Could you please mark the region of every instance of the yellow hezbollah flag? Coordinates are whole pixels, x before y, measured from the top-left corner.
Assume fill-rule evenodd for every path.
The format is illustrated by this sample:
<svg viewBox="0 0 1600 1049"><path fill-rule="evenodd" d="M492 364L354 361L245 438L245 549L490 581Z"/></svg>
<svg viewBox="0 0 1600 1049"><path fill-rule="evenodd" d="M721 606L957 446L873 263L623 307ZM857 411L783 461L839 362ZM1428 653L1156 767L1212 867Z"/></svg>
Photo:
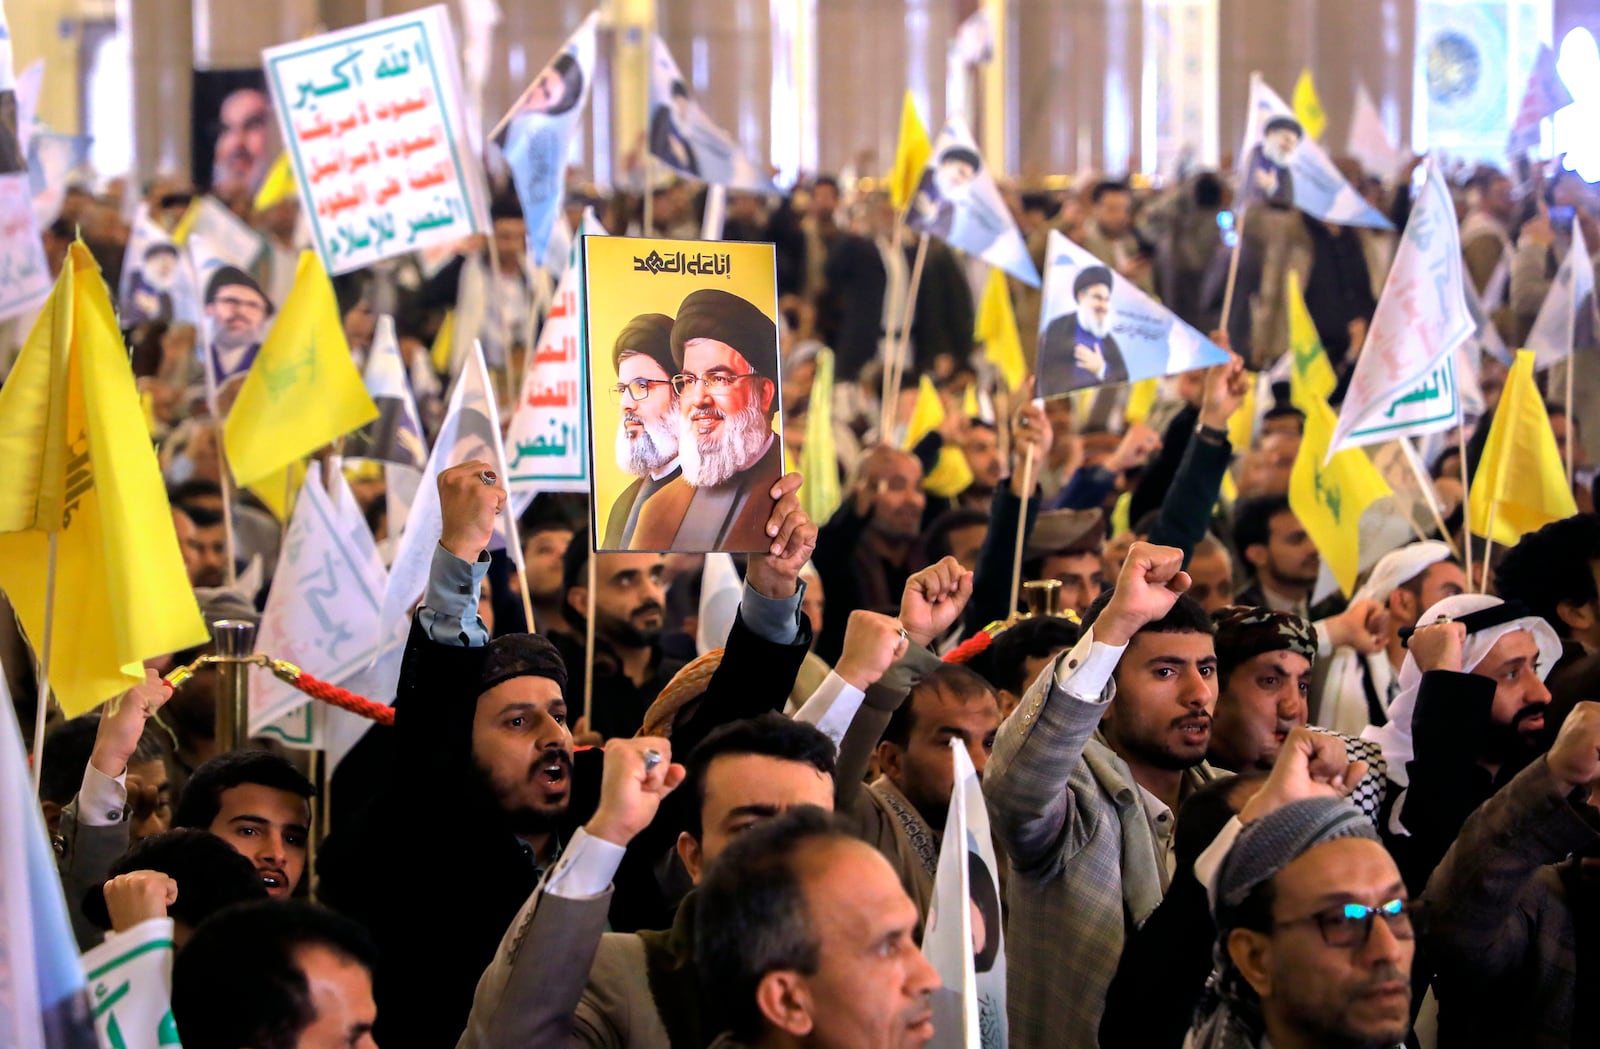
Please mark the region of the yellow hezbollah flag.
<svg viewBox="0 0 1600 1049"><path fill-rule="evenodd" d="M1298 275L1292 268L1288 273L1286 291L1289 326L1289 352L1291 356L1291 403L1309 416L1308 402L1315 400L1326 406L1337 385L1336 378L1304 301Z"/></svg>
<svg viewBox="0 0 1600 1049"><path fill-rule="evenodd" d="M976 313L975 338L984 344L987 358L1000 372L1008 388L1013 391L1020 388L1026 376L1026 368L1015 316L1005 273L998 267L991 266Z"/></svg>
<svg viewBox="0 0 1600 1049"><path fill-rule="evenodd" d="M1310 139L1320 139L1326 125L1326 115L1315 87L1311 71L1308 67L1302 69L1293 90L1292 105L1295 116Z"/></svg>
<svg viewBox="0 0 1600 1049"><path fill-rule="evenodd" d="M912 93L908 88L904 97L893 169L889 177L891 198L896 211L903 211L908 207L931 157L932 145L925 127L917 112Z"/></svg>
<svg viewBox="0 0 1600 1049"><path fill-rule="evenodd" d="M446 312L435 335L434 342L430 352L430 359L435 372L442 375L449 374L453 353L455 311L451 310Z"/></svg>
<svg viewBox="0 0 1600 1049"><path fill-rule="evenodd" d="M304 483L307 473L305 461L297 459L278 470L251 484L248 490L257 496L282 525L286 527L292 511L294 497Z"/></svg>
<svg viewBox="0 0 1600 1049"><path fill-rule="evenodd" d="M946 444L941 447L934 469L924 479L923 488L931 494L947 499L954 498L971 485L975 478L963 452L958 448Z"/></svg>
<svg viewBox="0 0 1600 1049"><path fill-rule="evenodd" d="M1470 524L1472 533L1491 537L1495 543L1509 546L1516 543L1523 534L1578 512L1543 402L1534 381L1535 352L1520 349L1508 374L1469 495L1471 505Z"/></svg>
<svg viewBox="0 0 1600 1049"><path fill-rule="evenodd" d="M832 516L841 501L838 459L832 419L835 362L832 349L823 348L817 355L816 368L807 403L804 440L801 448L799 470L805 479L799 494L802 507L814 522L825 522Z"/></svg>
<svg viewBox="0 0 1600 1049"><path fill-rule="evenodd" d="M290 165L287 150L279 155L267 173L253 203L254 211L264 211L281 202L296 197L298 192Z"/></svg>
<svg viewBox="0 0 1600 1049"><path fill-rule="evenodd" d="M1252 445L1256 412L1257 387L1259 383L1259 375L1255 373L1247 373L1250 379L1250 384L1240 405L1228 419L1228 431L1230 443L1235 450L1249 449ZM1225 474L1225 483L1231 479Z"/></svg>
<svg viewBox="0 0 1600 1049"><path fill-rule="evenodd" d="M925 374L920 378L917 395L903 444L904 449L911 450L927 435L939 429L947 419L944 408L936 388Z"/></svg>
<svg viewBox="0 0 1600 1049"><path fill-rule="evenodd" d="M1292 469L1289 493L1290 507L1308 533L1345 595L1353 594L1360 567L1359 531L1362 515L1373 502L1393 492L1369 458L1361 449L1346 449L1324 464L1337 419L1331 407L1324 401L1307 401L1305 433Z"/></svg>
<svg viewBox="0 0 1600 1049"><path fill-rule="evenodd" d="M234 478L246 487L378 417L378 412L351 357L331 284L314 252L306 251L300 255L294 286L248 374L224 424L225 450Z"/></svg>
<svg viewBox="0 0 1600 1049"><path fill-rule="evenodd" d="M1126 421L1130 424L1145 422L1157 401L1159 380L1155 378L1148 378L1134 383L1130 386L1128 400L1124 415Z"/></svg>
<svg viewBox="0 0 1600 1049"><path fill-rule="evenodd" d="M187 578L168 503L128 359L98 267L81 240L72 245L56 286L35 324L0 395L0 460L6 464L6 484L0 488L0 586L13 604L36 654L42 658L51 531L57 536L51 652L47 678L68 717L84 713L143 679L142 660L204 643L209 637Z"/></svg>

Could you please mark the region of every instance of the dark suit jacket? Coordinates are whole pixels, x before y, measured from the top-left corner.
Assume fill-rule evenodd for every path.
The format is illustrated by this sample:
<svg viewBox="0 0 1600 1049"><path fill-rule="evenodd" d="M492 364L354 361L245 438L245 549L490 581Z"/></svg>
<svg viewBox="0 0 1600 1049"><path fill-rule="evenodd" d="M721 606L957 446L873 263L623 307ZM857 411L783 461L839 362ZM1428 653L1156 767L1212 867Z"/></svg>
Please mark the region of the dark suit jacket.
<svg viewBox="0 0 1600 1049"><path fill-rule="evenodd" d="M1108 333L1100 342L1106 363L1106 375L1101 379L1076 364L1074 356L1078 328L1076 312L1055 318L1047 327L1040 345L1038 394L1043 397L1058 396L1074 390L1092 386L1128 382L1128 372L1114 337Z"/></svg>
<svg viewBox="0 0 1600 1049"><path fill-rule="evenodd" d="M1246 176L1245 197L1263 200L1271 206L1282 208L1292 207L1294 203L1292 171L1268 159L1263 152L1262 146L1259 142L1251 151ZM1255 185L1255 175L1258 170L1274 172L1277 178L1276 190L1269 195Z"/></svg>
<svg viewBox="0 0 1600 1049"><path fill-rule="evenodd" d="M607 520L604 545L599 549L606 550L626 550L632 536L627 527L629 518L636 515L634 511L636 503L641 504L672 481L681 476L681 467L676 467L661 479L638 478L626 488L613 504Z"/></svg>
<svg viewBox="0 0 1600 1049"><path fill-rule="evenodd" d="M722 530L719 548L730 552L766 552L769 540L765 530L774 505L768 493L771 487L783 474L783 446L776 433L770 447L758 462L728 481L728 485L736 485L743 502ZM651 497L641 510L630 546L633 550L666 551L677 549L676 538L698 490L679 475Z"/></svg>

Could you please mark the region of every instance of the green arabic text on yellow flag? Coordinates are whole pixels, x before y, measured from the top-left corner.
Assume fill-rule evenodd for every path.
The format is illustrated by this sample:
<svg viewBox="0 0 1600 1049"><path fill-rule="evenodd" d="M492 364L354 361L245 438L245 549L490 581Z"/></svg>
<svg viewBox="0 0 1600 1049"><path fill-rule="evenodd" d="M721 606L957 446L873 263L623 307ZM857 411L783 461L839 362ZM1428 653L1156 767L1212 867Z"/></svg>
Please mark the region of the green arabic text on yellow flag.
<svg viewBox="0 0 1600 1049"><path fill-rule="evenodd" d="M1491 537L1496 544L1514 545L1523 534L1577 513L1575 502L1534 375L1536 353L1520 349L1508 374L1469 494L1471 506L1470 527L1474 534Z"/></svg>
<svg viewBox="0 0 1600 1049"><path fill-rule="evenodd" d="M1289 352L1291 356L1291 403L1308 415L1310 411L1305 402L1313 399L1326 406L1337 385L1337 380L1304 301L1298 274L1291 268L1286 285L1287 309L1289 324Z"/></svg>
<svg viewBox="0 0 1600 1049"><path fill-rule="evenodd" d="M235 480L246 487L378 417L378 411L351 357L332 286L315 253L307 251L300 255L294 286L250 370L224 425L226 454Z"/></svg>
<svg viewBox="0 0 1600 1049"><path fill-rule="evenodd" d="M51 655L47 678L68 717L84 713L143 679L142 660L204 643L209 637L187 578L159 468L148 435L127 353L97 264L81 241L72 245L60 276L0 394L0 460L7 464L7 482L0 494L0 582L38 656L44 635L51 531L57 535Z"/></svg>
<svg viewBox="0 0 1600 1049"><path fill-rule="evenodd" d="M1312 399L1302 410L1306 411L1305 432L1292 469L1289 493L1290 507L1315 544L1346 597L1353 594L1360 568L1360 525L1363 513L1376 501L1393 493L1367 455L1358 448L1340 452L1324 465L1336 422L1333 411L1326 402Z"/></svg>

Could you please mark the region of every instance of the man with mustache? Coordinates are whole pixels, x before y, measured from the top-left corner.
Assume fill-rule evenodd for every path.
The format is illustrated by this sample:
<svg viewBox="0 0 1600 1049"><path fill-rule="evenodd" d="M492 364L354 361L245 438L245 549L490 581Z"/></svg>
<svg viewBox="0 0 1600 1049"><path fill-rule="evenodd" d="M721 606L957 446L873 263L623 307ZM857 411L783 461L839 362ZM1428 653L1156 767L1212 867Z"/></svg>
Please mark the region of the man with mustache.
<svg viewBox="0 0 1600 1049"><path fill-rule="evenodd" d="M612 358L618 379L614 389L621 412L616 440L615 456L618 468L636 478L612 504L605 533L603 550L628 550L644 502L682 474L678 453L681 425L678 396L671 379L677 370L671 351L672 319L662 314L642 314L626 324L614 343Z"/></svg>
<svg viewBox="0 0 1600 1049"><path fill-rule="evenodd" d="M443 471L438 478L442 530L423 603L407 643L391 735L393 753L362 816L332 833L318 859L322 900L362 922L374 934L386 967L378 992L380 1045L454 1046L466 1022L477 981L514 915L596 810L606 755L597 748L575 749L570 728L582 709L563 698L568 672L558 651L542 635L508 634L491 640L476 610L497 515L504 512L508 493L484 461L471 461ZM676 726L671 745L685 753L720 723L781 707L811 640L799 610L798 573L814 544L815 529L798 508L798 476L774 487L768 514L779 554L752 558L748 584L720 666L709 682L694 718ZM658 892L652 869L657 856L628 856L621 864L619 902Z"/></svg>
<svg viewBox="0 0 1600 1049"><path fill-rule="evenodd" d="M1079 644L1046 666L1001 728L983 779L993 827L1012 865L1007 890L1011 914L1029 915L1008 930L1010 1038L1015 1049L1095 1049L1107 989L1115 974L1128 930L1143 923L1159 905L1173 876L1175 813L1182 799L1215 775L1205 762L1217 689L1212 619L1185 592L1190 585L1181 549L1134 543L1114 586L1089 606Z"/></svg>
<svg viewBox="0 0 1600 1049"><path fill-rule="evenodd" d="M1240 773L1270 771L1289 732L1307 723L1307 700L1318 643L1311 625L1301 617L1264 608L1234 605L1214 613L1218 692L1213 729L1207 758L1214 767Z"/></svg>
<svg viewBox="0 0 1600 1049"><path fill-rule="evenodd" d="M267 894L276 899L293 897L305 873L310 835L311 800L316 790L303 774L280 755L263 750L240 750L217 755L196 768L183 788L172 817L172 827L205 829L224 840L254 865Z"/></svg>
<svg viewBox="0 0 1600 1049"><path fill-rule="evenodd" d="M1541 753L1550 694L1542 682L1561 655L1561 642L1547 622L1520 604L1485 595L1463 594L1441 600L1423 612L1407 641L1408 654L1400 672L1401 691L1389 710L1390 722L1362 733L1382 748L1388 779L1380 829L1411 890L1418 895L1471 814Z"/></svg>
<svg viewBox="0 0 1600 1049"><path fill-rule="evenodd" d="M672 379L679 396L683 439L679 449L683 475L667 484L643 506L630 545L633 550L764 551L773 543L765 528L771 511L769 490L783 474L783 448L771 424L779 408L779 365L775 322L749 301L719 289L700 289L685 297L671 331L671 353L678 372Z"/></svg>
<svg viewBox="0 0 1600 1049"><path fill-rule="evenodd" d="M1111 333L1111 314L1113 279L1110 269L1104 266L1088 266L1078 273L1073 284L1073 295L1077 305L1076 311L1056 318L1047 326L1042 339L1038 388L1041 396L1052 397L1085 387L1126 382L1128 375L1117 341Z"/></svg>

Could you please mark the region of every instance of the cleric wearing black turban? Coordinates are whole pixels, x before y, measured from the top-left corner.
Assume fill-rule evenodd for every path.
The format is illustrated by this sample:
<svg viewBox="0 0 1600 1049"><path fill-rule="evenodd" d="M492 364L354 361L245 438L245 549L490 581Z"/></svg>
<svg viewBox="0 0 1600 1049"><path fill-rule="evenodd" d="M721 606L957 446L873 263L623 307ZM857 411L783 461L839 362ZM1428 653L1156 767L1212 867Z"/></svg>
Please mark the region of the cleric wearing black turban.
<svg viewBox="0 0 1600 1049"><path fill-rule="evenodd" d="M638 550L728 551L763 552L769 542L764 530L772 509L771 489L783 473L783 448L771 425L779 409L779 373L776 322L749 301L724 291L704 288L685 297L672 328L671 345L682 428L678 453L683 475L662 488L643 506L629 546Z"/></svg>
<svg viewBox="0 0 1600 1049"><path fill-rule="evenodd" d="M1109 268L1097 265L1084 268L1075 278L1073 290L1078 309L1053 319L1045 330L1039 354L1039 395L1045 397L1058 396L1073 390L1099 385L1126 382L1128 375L1120 349L1111 331L1111 297L1113 278Z"/></svg>

